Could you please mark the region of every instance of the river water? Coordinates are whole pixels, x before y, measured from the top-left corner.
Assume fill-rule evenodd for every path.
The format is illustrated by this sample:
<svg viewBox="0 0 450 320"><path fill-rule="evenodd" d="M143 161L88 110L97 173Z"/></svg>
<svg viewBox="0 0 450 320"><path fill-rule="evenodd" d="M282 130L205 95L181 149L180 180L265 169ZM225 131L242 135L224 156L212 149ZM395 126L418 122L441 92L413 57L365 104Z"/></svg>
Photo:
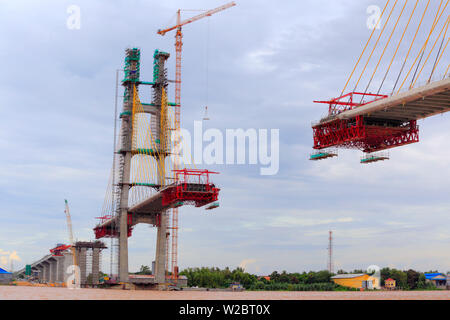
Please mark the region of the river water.
<svg viewBox="0 0 450 320"><path fill-rule="evenodd" d="M84 300L176 300L180 299L187 300L327 300L331 299L338 300L346 300L350 299L359 300L382 300L386 299L393 300L421 300L425 299L438 300L450 300L450 291L390 291L368 292L285 292L275 291L220 292L200 291L180 291L176 292L172 291L147 291L100 289L75 289L47 287L0 286L0 300L10 299L11 300Z"/></svg>

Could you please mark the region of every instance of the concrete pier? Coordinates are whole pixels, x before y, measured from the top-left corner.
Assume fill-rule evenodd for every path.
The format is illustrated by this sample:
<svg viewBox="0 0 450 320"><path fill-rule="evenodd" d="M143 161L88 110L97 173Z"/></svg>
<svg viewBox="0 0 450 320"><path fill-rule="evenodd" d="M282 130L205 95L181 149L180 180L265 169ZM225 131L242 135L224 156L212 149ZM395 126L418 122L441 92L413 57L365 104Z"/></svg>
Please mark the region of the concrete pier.
<svg viewBox="0 0 450 320"><path fill-rule="evenodd" d="M77 264L80 269L80 280L82 285L85 285L87 281L86 268L86 260L87 249L84 247L77 248L79 247L76 248L77 260Z"/></svg>
<svg viewBox="0 0 450 320"><path fill-rule="evenodd" d="M44 277L43 281L47 283L49 282L50 278L50 264L49 260L43 262L44 270Z"/></svg>
<svg viewBox="0 0 450 320"><path fill-rule="evenodd" d="M99 282L99 272L100 250L99 248L93 248L92 263L92 283L93 285L97 285Z"/></svg>
<svg viewBox="0 0 450 320"><path fill-rule="evenodd" d="M50 283L54 283L56 282L57 270L57 260L54 258L50 259L49 260L49 281Z"/></svg>
<svg viewBox="0 0 450 320"><path fill-rule="evenodd" d="M70 274L67 272L68 268L74 264L73 256L71 250L67 250L55 255L49 254L38 260L30 265L33 274L37 275L37 280L41 283L61 284L66 283ZM107 247L100 241L96 241L94 242L77 242L74 246L75 248L77 264L80 269L80 282L81 286L85 287L92 284L94 286L99 284L99 279L101 259L101 250ZM87 271L87 251L92 249L92 268ZM15 273L16 277L25 276L25 267ZM92 274L92 283L87 283L87 278L89 274Z"/></svg>

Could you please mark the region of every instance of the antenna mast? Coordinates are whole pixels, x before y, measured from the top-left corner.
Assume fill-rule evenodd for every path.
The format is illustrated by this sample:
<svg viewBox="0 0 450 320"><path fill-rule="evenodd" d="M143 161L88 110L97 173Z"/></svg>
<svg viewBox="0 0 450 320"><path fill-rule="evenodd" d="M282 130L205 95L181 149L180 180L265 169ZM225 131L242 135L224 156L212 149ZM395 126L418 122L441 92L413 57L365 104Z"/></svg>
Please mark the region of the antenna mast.
<svg viewBox="0 0 450 320"><path fill-rule="evenodd" d="M332 253L333 249L332 244L332 231L329 231L329 238L328 255L328 271L331 273L333 273L333 266Z"/></svg>

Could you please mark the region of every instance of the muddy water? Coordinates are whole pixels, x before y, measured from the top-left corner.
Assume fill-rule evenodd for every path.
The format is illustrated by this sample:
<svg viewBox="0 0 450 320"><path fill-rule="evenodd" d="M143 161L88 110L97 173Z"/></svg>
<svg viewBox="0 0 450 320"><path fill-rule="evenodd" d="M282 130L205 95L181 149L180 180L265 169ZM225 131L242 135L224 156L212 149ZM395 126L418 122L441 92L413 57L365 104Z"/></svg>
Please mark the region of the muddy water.
<svg viewBox="0 0 450 320"><path fill-rule="evenodd" d="M330 299L341 300L345 299L366 300L378 300L382 299L397 300L405 300L409 299L420 300L426 299L439 300L450 300L450 291L417 291L375 292L272 292L268 291L256 292L217 292L195 291L166 292L148 291L109 290L105 289L78 289L72 290L65 288L39 287L0 286L0 300L11 299L15 300L20 299L28 300L32 299L41 300L103 300L107 299L116 300L175 300L179 299L194 300L267 300L275 299L288 300L325 300Z"/></svg>

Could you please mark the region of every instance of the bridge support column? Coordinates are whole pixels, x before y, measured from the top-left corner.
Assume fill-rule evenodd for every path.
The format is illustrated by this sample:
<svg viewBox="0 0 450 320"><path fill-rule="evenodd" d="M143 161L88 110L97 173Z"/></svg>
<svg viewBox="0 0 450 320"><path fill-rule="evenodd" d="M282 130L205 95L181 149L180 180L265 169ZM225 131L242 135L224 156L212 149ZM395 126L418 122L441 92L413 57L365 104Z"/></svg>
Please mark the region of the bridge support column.
<svg viewBox="0 0 450 320"><path fill-rule="evenodd" d="M38 272L38 279L39 283L43 282L43 266L41 265L37 265L36 268Z"/></svg>
<svg viewBox="0 0 450 320"><path fill-rule="evenodd" d="M64 270L65 262L65 257L64 255L60 257L57 257L56 260L56 275L55 282L59 283L63 283L64 282L64 278L65 268Z"/></svg>
<svg viewBox="0 0 450 320"><path fill-rule="evenodd" d="M131 161L132 153L128 151L124 157L123 178L123 187L121 197L121 211L119 225L119 278L120 282L127 283L129 282L128 263L128 199L130 175ZM131 126L128 132L131 134L132 130Z"/></svg>
<svg viewBox="0 0 450 320"><path fill-rule="evenodd" d="M93 285L97 285L99 282L99 271L100 253L100 249L98 248L93 248L92 259L92 283Z"/></svg>
<svg viewBox="0 0 450 320"><path fill-rule="evenodd" d="M86 284L87 280L86 273L86 261L87 257L86 253L87 249L83 247L79 248L77 248L77 263L80 269L80 282L81 286L87 285Z"/></svg>
<svg viewBox="0 0 450 320"><path fill-rule="evenodd" d="M128 266L128 196L130 189L130 173L132 153L133 124L130 116L126 116L122 118L121 132L121 147L122 152L119 161L121 165L119 176L120 189L119 222L119 281L125 283L129 283ZM138 96L140 71L140 50L136 48L126 50L125 66L124 70L125 74L125 79L121 82L125 89L125 94L123 108L123 112L132 114L135 94Z"/></svg>
<svg viewBox="0 0 450 320"><path fill-rule="evenodd" d="M50 283L54 283L56 282L57 268L57 263L56 259L52 259L50 260L49 261L49 281Z"/></svg>
<svg viewBox="0 0 450 320"><path fill-rule="evenodd" d="M50 278L50 263L48 261L44 261L43 264L43 281L44 283L48 283Z"/></svg>
<svg viewBox="0 0 450 320"><path fill-rule="evenodd" d="M166 269L166 264L167 256L166 258L167 250L167 225L168 221L167 211L161 212L160 226L158 227L157 234L156 254L155 263L155 283L160 284L164 284L166 281L165 277Z"/></svg>
<svg viewBox="0 0 450 320"><path fill-rule="evenodd" d="M128 214L127 209L122 209L120 217L120 223L119 229L120 227L119 238L119 281L126 283L129 281L128 266L128 233L127 216Z"/></svg>
<svg viewBox="0 0 450 320"><path fill-rule="evenodd" d="M63 282L66 282L68 278L72 273L69 274L67 271L70 265L71 266L74 264L72 252L66 252L68 253L64 253L64 258L61 264L62 264L61 269L62 267L62 276Z"/></svg>

